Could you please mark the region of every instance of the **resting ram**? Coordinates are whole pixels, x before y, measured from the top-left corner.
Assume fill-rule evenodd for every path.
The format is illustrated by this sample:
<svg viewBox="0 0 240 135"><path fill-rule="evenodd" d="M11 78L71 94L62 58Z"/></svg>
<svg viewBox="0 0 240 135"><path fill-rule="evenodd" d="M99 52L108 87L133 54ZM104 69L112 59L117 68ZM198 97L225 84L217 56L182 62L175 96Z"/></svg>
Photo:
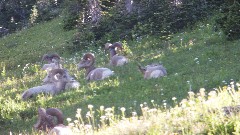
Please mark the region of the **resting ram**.
<svg viewBox="0 0 240 135"><path fill-rule="evenodd" d="M95 58L94 54L90 53L86 53L81 60L78 65L77 64L79 70L84 69L86 70L85 76L87 81L89 81L102 80L108 77L113 75L114 73L113 71L108 68L100 67L102 68L97 68L94 66L95 62Z"/></svg>
<svg viewBox="0 0 240 135"><path fill-rule="evenodd" d="M34 124L34 127L35 129L49 132L49 135L68 135L72 133L71 129L63 124L64 118L62 111L56 108L50 108L46 109L42 108L39 108L38 111L38 119L36 124ZM56 118L56 122L55 120Z"/></svg>
<svg viewBox="0 0 240 135"><path fill-rule="evenodd" d="M54 54L44 54L42 58L42 63L45 61L47 61L47 64L45 64L42 66L42 70L44 70L49 71L53 69L57 69L62 68L62 65L58 62L60 62L60 56L56 53L52 53Z"/></svg>
<svg viewBox="0 0 240 135"><path fill-rule="evenodd" d="M144 76L144 79L156 78L164 76L168 75L167 74L166 68L164 68L162 64L154 64L148 65L144 67L143 67L139 64L138 63L138 67L140 71L141 71Z"/></svg>
<svg viewBox="0 0 240 135"><path fill-rule="evenodd" d="M128 64L128 59L124 56L118 55L116 51L116 47L117 48L121 50L123 49L122 46L123 45L119 42L115 42L114 44L108 43L105 44L105 49L108 50L109 50L110 54L110 65L115 66L121 66L126 64L127 62Z"/></svg>
<svg viewBox="0 0 240 135"><path fill-rule="evenodd" d="M69 88L71 86L72 88L77 87L75 88L79 87L80 84L73 79L68 73L68 72L63 69L54 69L50 71L49 71L47 76L43 79L43 85L34 87L27 90L22 94L22 99L25 100L31 97L40 93L48 93L52 95L58 94L60 92L65 90L67 88L65 87ZM66 86L69 85L71 85L70 86Z"/></svg>
<svg viewBox="0 0 240 135"><path fill-rule="evenodd" d="M54 69L63 69L67 74L70 79L71 77L71 81L67 83L65 89L76 88L78 88L80 85L80 83L75 80L77 79L75 79L69 75L68 71L66 70L68 69L64 69L62 65L59 63L61 58L60 57L57 53L52 53L54 54L44 54L42 58L42 64L43 62L43 61L47 61L48 63L49 64L44 64L42 68L42 70L44 70L48 72L49 72ZM44 78L45 82L44 80L43 83L46 83L46 78L45 80Z"/></svg>

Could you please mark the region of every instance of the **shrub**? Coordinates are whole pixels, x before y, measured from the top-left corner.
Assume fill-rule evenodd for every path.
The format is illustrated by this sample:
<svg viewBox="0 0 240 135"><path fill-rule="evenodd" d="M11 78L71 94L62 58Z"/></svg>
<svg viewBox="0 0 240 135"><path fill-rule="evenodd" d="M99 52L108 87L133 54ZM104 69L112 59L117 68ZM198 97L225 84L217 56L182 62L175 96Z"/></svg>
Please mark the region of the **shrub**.
<svg viewBox="0 0 240 135"><path fill-rule="evenodd" d="M225 5L225 6L222 10L222 12L219 18L216 19L216 22L222 30L226 36L228 40L233 40L240 39L240 14L239 9L240 11L240 6L239 2L235 1L232 5L231 3L230 6Z"/></svg>

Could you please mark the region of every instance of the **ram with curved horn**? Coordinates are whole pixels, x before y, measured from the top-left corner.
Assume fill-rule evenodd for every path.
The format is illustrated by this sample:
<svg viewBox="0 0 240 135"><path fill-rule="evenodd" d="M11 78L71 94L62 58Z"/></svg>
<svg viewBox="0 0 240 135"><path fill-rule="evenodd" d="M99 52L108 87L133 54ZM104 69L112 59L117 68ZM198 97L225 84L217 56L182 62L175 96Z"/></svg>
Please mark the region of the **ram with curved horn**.
<svg viewBox="0 0 240 135"><path fill-rule="evenodd" d="M65 90L70 89L76 89L80 87L80 83L74 78L76 77L72 77L69 73L68 70L64 69L60 69L63 70L66 74L66 78L68 78L68 81L65 86ZM42 84L52 83L52 81L53 83L52 78L49 73L51 72L49 72L46 77L42 80L44 82Z"/></svg>
<svg viewBox="0 0 240 135"><path fill-rule="evenodd" d="M80 83L74 79L75 78L70 76L68 71L66 70L68 69L64 69L62 65L59 63L61 58L60 57L57 53L52 53L54 54L44 54L42 58L42 62L45 61L49 62L47 63L49 64L44 64L42 68L42 70L47 70L45 71L49 72L54 69L63 69L69 78L72 78L70 79L71 81L67 83L65 89L69 89L74 88L74 89L79 87L80 85ZM47 80L47 76L43 81L43 84L47 83L49 80L48 78Z"/></svg>
<svg viewBox="0 0 240 135"><path fill-rule="evenodd" d="M138 67L140 71L144 76L144 79L156 78L164 76L168 75L167 74L166 68L164 68L162 64L154 64L148 65L144 67L142 67L138 62Z"/></svg>
<svg viewBox="0 0 240 135"><path fill-rule="evenodd" d="M38 119L36 124L34 124L34 128L38 130L47 131L48 131L50 135L68 135L72 133L71 129L63 124L64 118L62 111L56 108L49 108L45 109L43 108L39 108L38 111ZM56 118L56 122L55 120Z"/></svg>
<svg viewBox="0 0 240 135"><path fill-rule="evenodd" d="M61 59L59 55L56 53L52 53L54 54L44 54L42 57L42 62L45 61L47 61L49 63L53 63L55 59L56 60L59 61Z"/></svg>
<svg viewBox="0 0 240 135"><path fill-rule="evenodd" d="M123 49L122 47L122 43L118 42L116 42L112 44L110 43L106 43L105 45L105 49L108 50L109 50L110 54L110 65L115 66L121 66L127 63L128 63L128 59L124 56L118 55L116 51L116 47L117 48L121 50Z"/></svg>
<svg viewBox="0 0 240 135"><path fill-rule="evenodd" d="M60 63L60 59L61 59L59 55L56 53L52 53L54 54L44 54L41 61L43 63L45 61L47 61L47 64L45 64L42 66L42 70L44 70L49 71L53 69L57 69L62 68L62 65Z"/></svg>
<svg viewBox="0 0 240 135"><path fill-rule="evenodd" d="M43 79L44 84L43 85L34 87L27 90L22 94L22 99L25 100L31 97L40 93L44 93L54 95L62 91L64 91L67 83L71 83L73 80L74 79L70 76L68 74L64 69L53 69L48 73L47 77Z"/></svg>
<svg viewBox="0 0 240 135"><path fill-rule="evenodd" d="M77 64L79 70L84 69L86 70L85 76L86 78L86 80L91 81L98 80L102 80L108 77L113 75L114 73L113 71L108 68L101 67L97 68L94 66L95 62L95 58L94 54L90 53L86 53L81 60L78 65Z"/></svg>

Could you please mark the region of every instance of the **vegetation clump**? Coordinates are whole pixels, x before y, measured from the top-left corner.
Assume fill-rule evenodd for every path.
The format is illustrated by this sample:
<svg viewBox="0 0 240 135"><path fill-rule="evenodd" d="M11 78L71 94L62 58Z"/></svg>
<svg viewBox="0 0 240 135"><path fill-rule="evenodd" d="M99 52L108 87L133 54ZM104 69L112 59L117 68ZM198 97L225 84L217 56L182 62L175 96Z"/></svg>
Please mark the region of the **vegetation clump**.
<svg viewBox="0 0 240 135"><path fill-rule="evenodd" d="M240 5L238 1L234 1L233 3L230 2L223 7L225 8L223 8L219 18L216 20L217 24L219 24L220 27L226 36L228 40L235 40L240 39L239 33L240 35L240 15L239 11L240 9Z"/></svg>

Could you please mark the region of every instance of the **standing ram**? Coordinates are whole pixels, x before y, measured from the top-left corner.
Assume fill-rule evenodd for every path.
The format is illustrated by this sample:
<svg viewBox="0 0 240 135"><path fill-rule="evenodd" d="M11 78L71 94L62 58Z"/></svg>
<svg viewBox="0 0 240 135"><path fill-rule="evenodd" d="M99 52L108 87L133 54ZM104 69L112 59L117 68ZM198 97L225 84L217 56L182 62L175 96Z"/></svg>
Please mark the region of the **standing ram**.
<svg viewBox="0 0 240 135"><path fill-rule="evenodd" d="M81 60L78 65L77 64L79 70L84 69L86 70L85 76L87 81L103 80L104 79L108 77L113 75L114 73L113 71L107 68L101 67L102 68L97 68L94 66L95 62L95 58L94 54L90 53L86 53Z"/></svg>

